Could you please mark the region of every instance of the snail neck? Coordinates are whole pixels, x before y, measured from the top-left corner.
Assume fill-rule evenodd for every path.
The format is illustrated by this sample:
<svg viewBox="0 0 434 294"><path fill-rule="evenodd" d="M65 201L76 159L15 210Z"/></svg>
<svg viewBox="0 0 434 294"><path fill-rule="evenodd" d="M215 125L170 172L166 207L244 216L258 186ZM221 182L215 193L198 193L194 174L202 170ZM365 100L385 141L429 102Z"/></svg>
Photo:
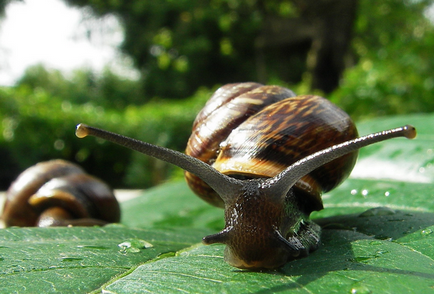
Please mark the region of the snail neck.
<svg viewBox="0 0 434 294"><path fill-rule="evenodd" d="M208 236L203 239L204 244L221 243L227 245L225 252L225 260L230 264L238 268L249 269L275 268L281 266L289 260L306 255L317 247L319 243L320 227L312 222L308 221L308 215L300 208L300 204L291 189L286 197L280 202L274 197L264 194L268 190L260 189L260 182L250 181L245 187L242 194L238 195L234 201L225 204L225 228L220 233Z"/></svg>

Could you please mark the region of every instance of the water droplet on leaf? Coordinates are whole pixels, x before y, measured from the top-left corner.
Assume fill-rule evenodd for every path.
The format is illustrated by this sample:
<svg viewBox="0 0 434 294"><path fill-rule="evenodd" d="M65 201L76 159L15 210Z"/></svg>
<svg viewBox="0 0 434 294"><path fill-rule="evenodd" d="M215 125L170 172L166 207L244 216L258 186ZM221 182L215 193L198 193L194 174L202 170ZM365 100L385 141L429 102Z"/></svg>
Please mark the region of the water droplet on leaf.
<svg viewBox="0 0 434 294"><path fill-rule="evenodd" d="M363 281L358 281L352 285L351 294L368 294L373 292L364 284L363 285Z"/></svg>
<svg viewBox="0 0 434 294"><path fill-rule="evenodd" d="M140 239L130 239L118 244L118 247L120 247L120 252L124 254L129 253L137 253L141 251L139 250L151 248L154 246L152 244L144 240Z"/></svg>
<svg viewBox="0 0 434 294"><path fill-rule="evenodd" d="M433 231L432 230L428 228L429 229L425 229L421 231L421 234L427 236L425 235L429 235L433 233Z"/></svg>
<svg viewBox="0 0 434 294"><path fill-rule="evenodd" d="M353 287L351 290L351 294L368 294L373 292L365 286L363 285L358 285L360 286Z"/></svg>

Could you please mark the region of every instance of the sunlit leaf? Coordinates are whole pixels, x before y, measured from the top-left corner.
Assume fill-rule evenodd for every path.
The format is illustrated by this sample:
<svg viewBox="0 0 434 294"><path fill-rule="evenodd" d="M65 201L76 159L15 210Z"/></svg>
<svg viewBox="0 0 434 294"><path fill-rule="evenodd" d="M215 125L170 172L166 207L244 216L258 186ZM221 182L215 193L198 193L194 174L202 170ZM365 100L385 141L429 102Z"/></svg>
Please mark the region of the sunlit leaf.
<svg viewBox="0 0 434 294"><path fill-rule="evenodd" d="M430 292L434 283L434 221L433 157L432 116L411 116L374 120L359 125L360 133L364 134L408 123L414 124L419 131L416 140L396 139L369 147L362 151L358 165L370 172L357 172L343 184L323 197L325 209L311 215L323 228L321 247L307 257L287 263L282 269L268 272L246 272L231 267L223 261L224 245L203 246L200 242L202 237L223 228L223 210L210 206L195 196L183 181L166 184L144 192L141 197L122 203L122 224L101 228L63 228L49 229L13 228L0 231L0 276L3 292L47 293L51 292L78 293L105 291L109 293L170 293L179 292L202 293L273 293L277 292L298 293L386 293ZM392 169L379 173L374 171L392 164ZM404 174L413 175L406 180Z"/></svg>

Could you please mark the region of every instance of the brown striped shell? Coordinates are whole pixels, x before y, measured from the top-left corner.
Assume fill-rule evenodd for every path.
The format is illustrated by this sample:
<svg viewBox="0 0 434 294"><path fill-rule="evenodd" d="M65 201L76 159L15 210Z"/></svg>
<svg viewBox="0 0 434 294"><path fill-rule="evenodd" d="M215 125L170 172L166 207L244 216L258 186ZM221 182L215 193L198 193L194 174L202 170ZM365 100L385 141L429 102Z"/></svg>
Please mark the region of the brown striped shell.
<svg viewBox="0 0 434 294"><path fill-rule="evenodd" d="M78 225L98 225L120 221L120 208L111 188L100 180L87 174L78 165L62 160L51 160L39 163L23 171L11 185L6 193L6 199L3 210L2 219L6 226L56 226L73 224Z"/></svg>
<svg viewBox="0 0 434 294"><path fill-rule="evenodd" d="M318 96L310 95L297 96L290 90L277 86L265 86L255 83L227 84L217 90L198 115L193 125L192 133L187 146L186 153L211 165L223 174L239 178L273 177L295 162L315 152L342 142L356 138L358 134L355 125L346 113L326 99ZM355 163L357 156L357 150L320 167L302 178L296 183L294 190L306 206L306 212L323 209L321 194L334 188L347 178ZM193 174L185 172L186 180L192 190L203 199L216 206L224 207L223 201L209 186Z"/></svg>

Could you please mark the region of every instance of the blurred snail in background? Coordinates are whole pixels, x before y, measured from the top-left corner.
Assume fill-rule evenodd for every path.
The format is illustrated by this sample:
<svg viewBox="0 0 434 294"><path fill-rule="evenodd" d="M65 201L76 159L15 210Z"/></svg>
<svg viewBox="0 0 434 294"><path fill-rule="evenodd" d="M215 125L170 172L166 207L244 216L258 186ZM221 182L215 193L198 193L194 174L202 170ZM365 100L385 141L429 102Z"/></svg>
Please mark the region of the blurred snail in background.
<svg viewBox="0 0 434 294"><path fill-rule="evenodd" d="M102 225L120 221L120 207L111 189L102 181L85 173L78 165L62 160L52 160L46 162L42 162L30 167L20 174L7 190L2 219L6 226L37 226L41 227L54 226L85 226Z"/></svg>
<svg viewBox="0 0 434 294"><path fill-rule="evenodd" d="M265 86L255 83L226 84L216 91L196 118L185 154L82 124L77 125L76 135L81 138L91 135L102 138L176 165L185 170L188 184L196 194L208 202L225 209L225 228L219 233L202 238L205 244L222 243L226 245L225 260L234 267L253 270L279 268L292 259L304 256L319 246L321 228L309 219L310 212L323 209L321 194L334 188L347 178L354 166L359 148L381 141L397 137L415 138L416 134L415 128L409 125L360 137L354 124L346 113L324 98L312 95L297 96L288 89L277 86Z"/></svg>

